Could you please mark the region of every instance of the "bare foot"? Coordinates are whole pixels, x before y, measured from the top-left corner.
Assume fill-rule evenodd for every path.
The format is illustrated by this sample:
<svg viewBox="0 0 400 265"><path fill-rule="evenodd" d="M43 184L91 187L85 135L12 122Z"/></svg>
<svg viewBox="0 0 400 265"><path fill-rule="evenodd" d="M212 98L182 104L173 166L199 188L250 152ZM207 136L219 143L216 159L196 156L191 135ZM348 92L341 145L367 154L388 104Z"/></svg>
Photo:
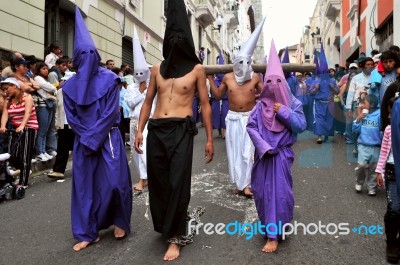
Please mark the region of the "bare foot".
<svg viewBox="0 0 400 265"><path fill-rule="evenodd" d="M252 197L253 195L252 191L251 191L250 187L246 187L243 191L243 195L247 197Z"/></svg>
<svg viewBox="0 0 400 265"><path fill-rule="evenodd" d="M174 243L170 243L164 257L164 261L171 261L177 259L179 257L180 247L179 245Z"/></svg>
<svg viewBox="0 0 400 265"><path fill-rule="evenodd" d="M140 179L138 183L133 186L133 189L136 191L143 191L143 188L148 186L148 181L143 179Z"/></svg>
<svg viewBox="0 0 400 265"><path fill-rule="evenodd" d="M78 243L73 246L73 249L78 252L79 251L86 248L87 247L91 244L93 244L99 242L100 238L98 238L100 237L96 238L96 240L92 242L84 241Z"/></svg>
<svg viewBox="0 0 400 265"><path fill-rule="evenodd" d="M118 227L119 226L114 225L114 237L117 239L121 239L125 237L126 233L123 229Z"/></svg>
<svg viewBox="0 0 400 265"><path fill-rule="evenodd" d="M270 253L275 252L277 250L278 242L276 239L272 239L268 238L267 242L261 251L263 252Z"/></svg>

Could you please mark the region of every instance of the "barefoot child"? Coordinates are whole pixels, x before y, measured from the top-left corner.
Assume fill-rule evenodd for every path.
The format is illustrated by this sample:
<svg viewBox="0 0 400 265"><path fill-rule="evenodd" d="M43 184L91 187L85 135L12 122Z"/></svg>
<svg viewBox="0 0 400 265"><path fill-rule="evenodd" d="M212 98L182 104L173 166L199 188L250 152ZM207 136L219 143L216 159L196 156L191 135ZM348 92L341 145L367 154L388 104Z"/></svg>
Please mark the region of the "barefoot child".
<svg viewBox="0 0 400 265"><path fill-rule="evenodd" d="M263 225L271 224L276 227L281 223L288 223L293 219L294 201L292 189L292 181L291 168L294 158L294 154L291 146L295 143L297 133L303 132L306 128L306 122L303 110L302 103L291 94L289 86L286 82L278 56L273 42L272 41L267 70L264 79L264 87L260 95L260 100L256 105L250 115L249 121L247 125L247 130L251 139L255 146L254 161L251 178L251 185L253 190L254 198L259 218ZM277 250L278 240L280 237L277 230L272 227L264 232L268 240L262 250L264 252L274 252Z"/></svg>

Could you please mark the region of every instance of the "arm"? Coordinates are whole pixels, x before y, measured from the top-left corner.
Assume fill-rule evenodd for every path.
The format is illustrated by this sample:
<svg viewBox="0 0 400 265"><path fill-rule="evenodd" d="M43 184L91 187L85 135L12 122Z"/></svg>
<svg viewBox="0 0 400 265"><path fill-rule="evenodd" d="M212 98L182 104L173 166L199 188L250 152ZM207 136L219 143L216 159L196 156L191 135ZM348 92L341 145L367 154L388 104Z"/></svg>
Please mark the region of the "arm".
<svg viewBox="0 0 400 265"><path fill-rule="evenodd" d="M317 94L319 92L320 84L318 79L318 81L316 80L310 84L309 93L313 95Z"/></svg>
<svg viewBox="0 0 400 265"><path fill-rule="evenodd" d="M137 85L133 85L133 84L129 86L124 96L124 100L131 110L134 110L137 105L145 99L146 95L146 93L144 93L145 89L143 90L141 90L142 85L143 83L146 89L146 82L142 82L138 88Z"/></svg>
<svg viewBox="0 0 400 265"><path fill-rule="evenodd" d="M387 126L384 132L383 138L382 141L380 153L378 163L375 172L378 173L384 173L384 167L390 152L391 141L390 136L390 126Z"/></svg>
<svg viewBox="0 0 400 265"><path fill-rule="evenodd" d="M25 126L29 119L32 112L33 106L33 100L31 95L29 94L27 94L25 98L25 110L23 119L20 125L15 131L18 133L23 131L25 127Z"/></svg>
<svg viewBox="0 0 400 265"><path fill-rule="evenodd" d="M292 105L292 109L284 105L280 105L280 107L276 113L276 115L281 122L290 130L296 133L300 133L304 131L306 128L306 120L303 112L302 105L298 100L295 100Z"/></svg>
<svg viewBox="0 0 400 265"><path fill-rule="evenodd" d="M89 148L93 151L97 151L100 147L108 135L112 127L115 123L119 114L119 107L118 109L119 101L119 91L115 85L109 90L106 96L107 98L107 104L103 111L101 116L92 127L87 129L80 137L80 142L84 145Z"/></svg>
<svg viewBox="0 0 400 265"><path fill-rule="evenodd" d="M5 133L6 129L6 125L8 120L8 111L7 107L8 103L8 100L5 100L4 103L2 113L1 120L0 133Z"/></svg>
<svg viewBox="0 0 400 265"><path fill-rule="evenodd" d="M35 80L39 85L40 88L49 93L53 95L56 93L56 89L51 83L47 82L44 78L40 76L36 76L35 79Z"/></svg>
<svg viewBox="0 0 400 265"><path fill-rule="evenodd" d="M207 79L208 79L210 84L210 88L215 97L216 100L220 100L222 96L225 92L227 88L227 87L224 81L225 80L225 76L223 79L221 83L219 88L216 87L213 76L211 75L207 75Z"/></svg>
<svg viewBox="0 0 400 265"><path fill-rule="evenodd" d="M137 153L142 154L143 152L140 147L143 143L143 138L142 133L147 122L149 118L152 106L153 100L157 93L157 87L156 78L157 74L159 71L159 65L152 67L151 71L150 80L149 87L148 85L146 96L140 112L138 128L138 131L135 137L135 139L134 146Z"/></svg>
<svg viewBox="0 0 400 265"><path fill-rule="evenodd" d="M259 131L258 124L258 116L257 118L258 112L258 105L256 105L256 106L252 111L249 118L248 122L246 126L247 131L255 147L255 151L256 153L259 157L263 157L267 152L272 150L272 148L261 136L261 132Z"/></svg>
<svg viewBox="0 0 400 265"><path fill-rule="evenodd" d="M64 92L63 95L64 108L68 123L76 135L79 136L83 135L88 129L87 127L82 124L81 123L79 117L77 116L77 112L75 106L75 104Z"/></svg>
<svg viewBox="0 0 400 265"><path fill-rule="evenodd" d="M212 124L211 107L209 103L207 86L206 85L206 78L205 71L202 65L198 64L195 68L197 80L196 84L202 108L202 113L203 121L206 132L207 140L205 148L205 153L206 163L212 162L213 158L214 152L212 132Z"/></svg>

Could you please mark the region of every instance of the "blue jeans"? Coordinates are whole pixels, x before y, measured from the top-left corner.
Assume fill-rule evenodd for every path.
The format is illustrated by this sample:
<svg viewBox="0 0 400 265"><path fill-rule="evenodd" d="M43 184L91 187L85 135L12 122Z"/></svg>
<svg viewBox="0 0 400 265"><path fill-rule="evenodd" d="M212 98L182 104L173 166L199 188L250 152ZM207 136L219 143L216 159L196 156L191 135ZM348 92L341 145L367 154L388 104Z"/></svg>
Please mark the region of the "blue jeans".
<svg viewBox="0 0 400 265"><path fill-rule="evenodd" d="M36 111L39 128L38 127L36 146L36 151L37 155L45 152L49 153L53 151L56 151L57 147L57 143L55 125L55 113L56 107L50 109L46 107L36 106Z"/></svg>

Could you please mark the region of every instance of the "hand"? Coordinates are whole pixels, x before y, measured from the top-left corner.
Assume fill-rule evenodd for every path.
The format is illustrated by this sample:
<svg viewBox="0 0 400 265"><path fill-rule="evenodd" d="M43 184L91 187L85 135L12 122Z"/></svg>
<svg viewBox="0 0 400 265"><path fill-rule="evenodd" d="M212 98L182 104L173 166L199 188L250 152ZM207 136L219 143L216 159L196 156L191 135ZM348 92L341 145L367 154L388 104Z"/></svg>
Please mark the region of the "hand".
<svg viewBox="0 0 400 265"><path fill-rule="evenodd" d="M383 186L383 182L382 173L378 173L377 178L377 184L380 188L381 187Z"/></svg>
<svg viewBox="0 0 400 265"><path fill-rule="evenodd" d="M17 132L15 133L19 133L23 131L25 127L23 125L19 125L21 126L17 127L15 131Z"/></svg>
<svg viewBox="0 0 400 265"><path fill-rule="evenodd" d="M4 127L0 127L0 133L4 134L6 132L6 128Z"/></svg>
<svg viewBox="0 0 400 265"><path fill-rule="evenodd" d="M207 75L207 79L209 80L213 80L214 79L214 75Z"/></svg>
<svg viewBox="0 0 400 265"><path fill-rule="evenodd" d="M210 144L208 141L205 147L205 160L206 160L205 162L206 164L212 161L213 159L214 153L214 149L212 141Z"/></svg>
<svg viewBox="0 0 400 265"><path fill-rule="evenodd" d="M281 106L281 104L279 103L274 103L274 107L273 108L275 112L278 112Z"/></svg>
<svg viewBox="0 0 400 265"><path fill-rule="evenodd" d="M368 115L366 113L362 113L362 112L357 116L356 120L359 121L362 119L363 119Z"/></svg>
<svg viewBox="0 0 400 265"><path fill-rule="evenodd" d="M135 151L139 154L143 154L143 152L141 148L141 147L143 144L143 137L141 132L138 132L135 137L134 145Z"/></svg>

